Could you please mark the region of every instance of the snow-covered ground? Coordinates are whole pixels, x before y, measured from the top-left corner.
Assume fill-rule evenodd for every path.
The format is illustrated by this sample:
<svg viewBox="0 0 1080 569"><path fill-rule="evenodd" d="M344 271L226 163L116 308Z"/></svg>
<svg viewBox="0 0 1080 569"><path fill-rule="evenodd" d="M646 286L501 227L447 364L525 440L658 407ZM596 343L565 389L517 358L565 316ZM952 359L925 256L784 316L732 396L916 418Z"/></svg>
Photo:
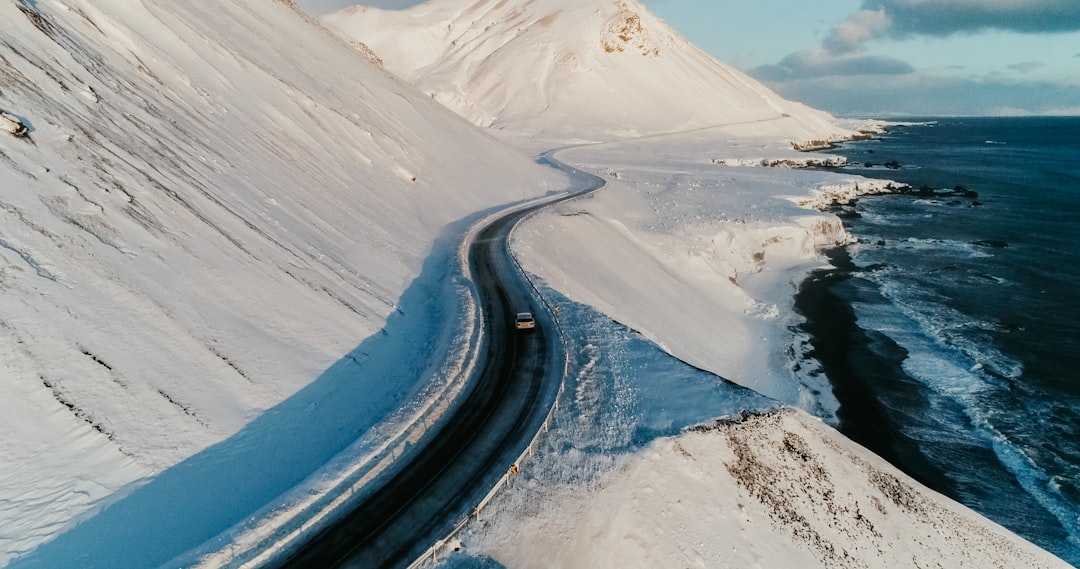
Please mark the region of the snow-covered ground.
<svg viewBox="0 0 1080 569"><path fill-rule="evenodd" d="M374 49L389 68L473 122L524 148L579 144L555 153L562 160L608 178L608 188L592 197L563 204L533 218L516 231L513 246L524 266L568 303L596 308L673 356L772 398L772 405L794 406L830 421L837 405L821 372L800 363L806 340L796 336L792 294L809 270L822 264L821 249L849 240L838 218L812 208L884 189L890 182L792 168L833 159L796 153L854 133L861 125L839 125L827 116L783 100L741 73L700 53L634 0L478 0L439 0L398 12L356 7L323 19L332 27ZM679 430L726 402L738 409L744 392L723 388L679 398L664 367L632 353L607 368L600 362L613 345L597 340L577 347L585 361L571 387L577 404L550 436L549 447L490 509L461 536L469 556L448 561L467 566L486 556L508 566L926 566L1059 566L1063 563L980 516L921 486L798 409L680 434ZM674 419L658 430L651 409ZM612 378L605 384L589 381L598 375Z"/></svg>
<svg viewBox="0 0 1080 569"><path fill-rule="evenodd" d="M467 554L491 558L506 567L796 567L800 568L1005 567L1021 568L1068 567L1065 563L943 496L933 493L808 415L791 409L700 426L679 436L660 439L609 467L615 473L588 487L525 474L486 515L489 522L464 535ZM450 561L466 567L470 562L460 557ZM541 491L539 479L550 486Z"/></svg>
<svg viewBox="0 0 1080 569"><path fill-rule="evenodd" d="M769 340L790 326L791 282L803 273L788 270L820 264L819 250L847 239L838 218L801 207L825 183L853 192L857 180L801 171L732 167L728 164L804 164L809 157L794 150L854 135L859 125L841 125L828 115L782 99L753 79L699 51L635 0L479 0L439 0L396 11L357 6L322 19L349 39L369 46L390 69L469 119L526 148L578 140L610 140L560 151L559 158L609 178L610 188L591 199L564 205L518 232L516 248L552 285L641 331L676 356L784 401L830 416L836 406L821 378L805 374L804 385L786 378L791 361ZM863 180L859 191L867 191L872 184Z"/></svg>
<svg viewBox="0 0 1080 569"><path fill-rule="evenodd" d="M370 62L367 56L283 2L20 0L0 5L0 110L28 127L27 137L14 136L16 128L0 130L0 455L0 566L63 534L65 538L35 552L39 564L54 567L62 552L94 550L107 559L113 545L143 561L170 557L188 540L214 535L289 489L427 387L418 382L466 315L453 276L460 236L486 209L564 188L565 178L500 143ZM125 504L105 516L95 516L110 503ZM109 563L120 567L128 557L117 555Z"/></svg>
<svg viewBox="0 0 1080 569"><path fill-rule="evenodd" d="M879 190L889 183L819 171L719 166L716 158L751 163L790 158L782 141L747 138L721 130L578 148L557 153L562 159L608 175L609 188L590 199L559 206L532 219L515 233L514 247L525 267L550 288L564 327L584 332L572 350L578 363L566 392L575 394L557 417L541 451L522 467L522 474L458 538L464 553L446 559L449 568L494 562L509 567L718 567L1068 567L1062 561L976 513L921 485L826 425L836 405L820 372L796 366L802 341L791 329L798 320L791 307L795 287L809 269L820 264L819 248L848 238L834 217L803 208ZM754 391L732 387L704 371L690 372L660 357L660 349Z"/></svg>
<svg viewBox="0 0 1080 569"><path fill-rule="evenodd" d="M735 129L721 127L691 133L574 148L557 153L561 159L608 177L609 188L588 200L579 200L556 208L517 231L515 247L525 262L554 287L636 329L679 358L786 403L796 404L822 417L831 417L836 405L822 376L805 373L792 381L793 356L785 348L795 316L791 310L794 287L806 271L821 264L820 250L843 242L848 238L838 218L797 205L824 184L869 190L873 183L856 177L790 169L731 167L716 165L716 158L799 158L785 141L765 135L749 137Z"/></svg>
<svg viewBox="0 0 1080 569"><path fill-rule="evenodd" d="M879 559L920 548L908 541L939 519L938 537L966 531L968 543L1007 543L996 561L1017 566L1031 551L1013 536L975 541L974 534L1001 530L929 494L891 471L798 411L683 435L681 429L719 416L792 404L828 418L835 407L820 376L791 369L791 283L819 261L817 250L846 238L837 220L795 203L855 190L853 179L803 171L729 166L794 158L791 142L829 140L848 133L819 112L788 102L690 46L633 0L442 1L436 28L396 34L386 19L379 33L427 57L419 91L384 70L366 40L345 41L295 10L291 2L160 0L16 0L0 6L0 332L0 564L15 567L130 567L234 562L215 551L275 538L293 530L286 512L324 499L310 494L360 483L409 439L408 426L458 387L452 378L465 339L455 333L473 316L458 270L459 244L471 225L495 208L568 187L567 176L539 166L505 141L536 151L551 141L605 140L692 128L692 133L563 150L558 157L609 177L611 189L535 217L515 233L515 251L569 311L560 316L594 338L578 346L568 426L552 431L549 479L521 477L491 507L492 520L465 535L472 550L516 566L556 555L567 566L613 561L631 540L656 557L735 547L766 559L819 560L805 528L844 549L844 528L877 527L850 546L880 547ZM746 456L739 448L802 439L839 489L851 487L852 501L815 502L828 493L790 495L788 504L851 514L844 527L797 509L806 526L773 521L775 499L744 477L708 478L738 465L799 475L787 450ZM905 517L879 486L891 476L934 504L932 518ZM733 533L655 532L656 528L705 528L707 519ZM728 511L732 492L744 492L744 512ZM522 83L538 75L550 81L528 92ZM395 71L393 46L384 46L387 70ZM568 549L550 549L564 534L574 537ZM468 121L496 127L499 141ZM771 397L721 381L716 373ZM520 491L540 488L543 501Z"/></svg>

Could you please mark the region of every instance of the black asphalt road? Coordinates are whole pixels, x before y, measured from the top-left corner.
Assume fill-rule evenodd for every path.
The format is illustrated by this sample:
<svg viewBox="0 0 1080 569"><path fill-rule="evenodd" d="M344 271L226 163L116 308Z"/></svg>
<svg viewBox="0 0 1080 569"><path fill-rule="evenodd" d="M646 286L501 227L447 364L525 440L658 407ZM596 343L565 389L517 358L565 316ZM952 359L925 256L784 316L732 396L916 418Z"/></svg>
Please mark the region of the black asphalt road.
<svg viewBox="0 0 1080 569"><path fill-rule="evenodd" d="M547 157L546 163L566 170L579 179L587 176L589 189L504 215L480 230L468 252L468 260L479 294L485 333L480 375L443 429L428 433L389 479L344 518L269 567L306 568L369 568L406 566L451 529L501 477L539 429L562 380L564 356L561 343L549 314L541 308L531 288L509 255L508 236L514 225L536 209L603 187L602 180L568 168ZM518 333L513 326L515 312L532 311L538 320L536 330Z"/></svg>

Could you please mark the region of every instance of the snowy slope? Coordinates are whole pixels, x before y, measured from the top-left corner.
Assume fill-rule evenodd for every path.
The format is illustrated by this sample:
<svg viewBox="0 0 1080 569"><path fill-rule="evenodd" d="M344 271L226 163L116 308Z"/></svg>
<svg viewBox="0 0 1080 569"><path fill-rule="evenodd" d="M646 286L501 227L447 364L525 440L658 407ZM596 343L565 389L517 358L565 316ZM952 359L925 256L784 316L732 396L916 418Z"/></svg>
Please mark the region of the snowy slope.
<svg viewBox="0 0 1080 569"><path fill-rule="evenodd" d="M804 140L829 137L839 132L826 114L783 99L753 79L697 49L635 0L432 0L403 11L387 11L359 5L327 16L322 20L345 35L369 46L388 68L479 125L554 139L593 140L668 132L733 123L745 123L791 115L788 138Z"/></svg>
<svg viewBox="0 0 1080 569"><path fill-rule="evenodd" d="M517 231L514 246L525 266L568 297L595 307L638 331L676 357L773 398L831 419L837 404L821 374L793 374L792 327L800 322L792 307L795 287L808 270L822 264L821 251L850 239L837 217L799 206L791 196L807 198L820 186L859 187L868 192L875 184L862 178L838 173L779 168L719 166L726 160L800 159L811 155L797 153L763 123L752 127L727 127L650 139L582 146L557 152L556 157L608 178L609 187L592 198L562 205L533 219ZM760 136L745 132L744 128L766 133Z"/></svg>
<svg viewBox="0 0 1080 569"><path fill-rule="evenodd" d="M479 211L561 187L562 179L520 156L370 62L361 51L299 14L289 2L162 0L18 0L0 3L0 108L29 134L15 137L16 128L0 130L0 455L0 564L59 534L106 502L124 485L156 473L231 435L264 411L296 392L382 327L430 254L453 255L453 247L434 248L438 237L452 240L462 220ZM389 386L368 392L396 397L413 386ZM379 408L380 401L357 401L356 414Z"/></svg>
<svg viewBox="0 0 1080 569"><path fill-rule="evenodd" d="M505 566L524 569L547 567L611 567L634 568L673 567L853 568L994 567L1022 569L1070 567L1066 563L968 509L937 494L804 413L788 410L690 429L679 436L660 439L620 463L617 474L596 484L592 491L570 485L552 489L530 484L516 484L504 501L487 513L489 523L475 527L465 539L466 551L491 557ZM519 509L546 491L552 506L523 517Z"/></svg>

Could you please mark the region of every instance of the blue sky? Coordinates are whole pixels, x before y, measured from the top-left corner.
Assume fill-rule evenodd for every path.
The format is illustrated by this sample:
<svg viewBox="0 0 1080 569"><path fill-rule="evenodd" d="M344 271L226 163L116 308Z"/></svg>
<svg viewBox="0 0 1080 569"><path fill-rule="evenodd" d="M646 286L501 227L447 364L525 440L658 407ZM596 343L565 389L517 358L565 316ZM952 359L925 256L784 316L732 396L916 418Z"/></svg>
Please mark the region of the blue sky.
<svg viewBox="0 0 1080 569"><path fill-rule="evenodd" d="M830 0L822 3L787 0L644 0L648 7L705 51L752 74L786 96L840 115L939 115L1080 114L1080 0Z"/></svg>
<svg viewBox="0 0 1080 569"><path fill-rule="evenodd" d="M914 116L1032 114L1080 114L1080 0L831 0L816 2L797 0L640 0L698 47L721 60L741 68L789 98L844 116ZM298 4L316 13L338 9L357 2L348 0L298 0ZM415 0L370 0L364 3L386 7L401 7L419 3Z"/></svg>

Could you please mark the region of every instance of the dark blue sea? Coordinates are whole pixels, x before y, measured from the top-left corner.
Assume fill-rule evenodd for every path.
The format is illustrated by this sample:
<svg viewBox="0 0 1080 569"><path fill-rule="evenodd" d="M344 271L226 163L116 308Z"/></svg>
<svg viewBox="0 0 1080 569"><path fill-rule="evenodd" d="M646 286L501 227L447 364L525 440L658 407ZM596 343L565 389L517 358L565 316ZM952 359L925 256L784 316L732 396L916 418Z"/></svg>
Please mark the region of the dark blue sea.
<svg viewBox="0 0 1080 569"><path fill-rule="evenodd" d="M797 302L812 340L811 356L822 365L840 402L840 429L931 487L967 505L1076 566L1080 566L1080 118L947 118L895 126L873 140L846 144L832 152L849 158L848 172L909 184L915 192L861 198L854 207L839 212L858 243L831 252L834 268L816 272L802 285Z"/></svg>

